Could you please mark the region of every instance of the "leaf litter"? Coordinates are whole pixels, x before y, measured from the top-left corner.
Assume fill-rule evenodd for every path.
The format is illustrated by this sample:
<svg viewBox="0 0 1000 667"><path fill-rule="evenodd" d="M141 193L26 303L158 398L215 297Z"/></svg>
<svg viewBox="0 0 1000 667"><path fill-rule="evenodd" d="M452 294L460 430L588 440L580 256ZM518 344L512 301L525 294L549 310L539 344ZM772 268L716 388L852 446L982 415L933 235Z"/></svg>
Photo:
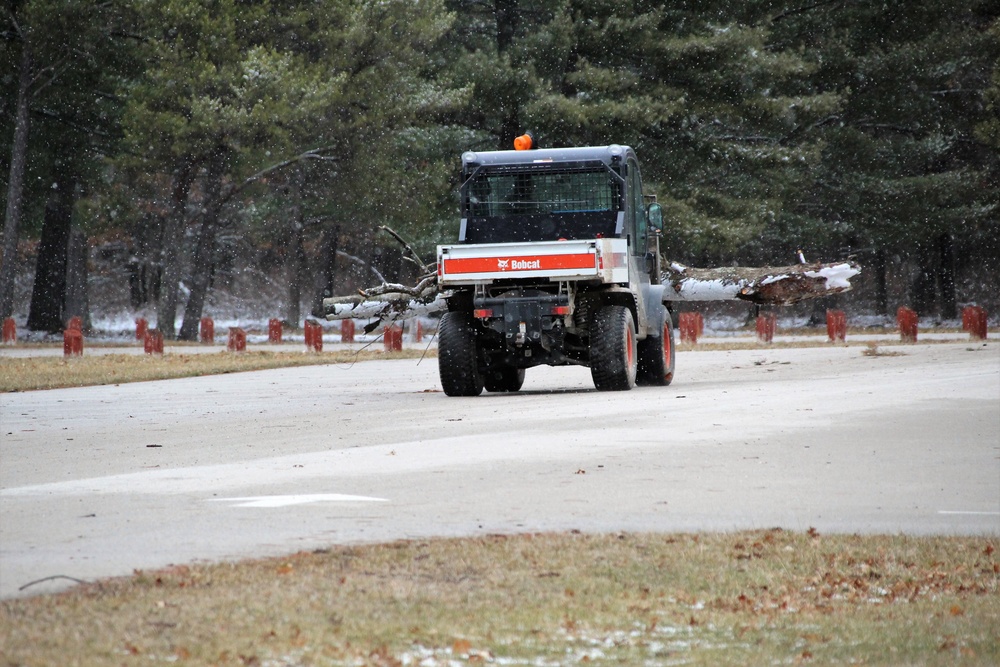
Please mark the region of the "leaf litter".
<svg viewBox="0 0 1000 667"><path fill-rule="evenodd" d="M41 665L58 663L61 656L79 656L79 664L151 664L165 661L196 665L511 665L688 664L703 665L864 663L868 664L991 665L1000 663L1000 649L994 628L1000 627L1000 573L994 537L844 536L776 529L722 534L552 534L500 535L334 547L257 561L179 566L86 584L60 594L0 602L0 664Z"/></svg>

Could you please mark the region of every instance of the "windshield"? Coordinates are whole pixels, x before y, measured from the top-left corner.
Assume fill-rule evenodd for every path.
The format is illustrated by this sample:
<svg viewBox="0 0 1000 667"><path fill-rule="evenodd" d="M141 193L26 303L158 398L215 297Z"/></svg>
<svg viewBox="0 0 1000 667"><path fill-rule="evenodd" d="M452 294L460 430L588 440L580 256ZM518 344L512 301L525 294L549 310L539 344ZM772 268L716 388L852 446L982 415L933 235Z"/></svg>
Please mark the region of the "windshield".
<svg viewBox="0 0 1000 667"><path fill-rule="evenodd" d="M616 176L602 166L572 169L535 168L528 170L481 170L466 183L464 189L467 225L464 241L476 243L537 241L607 237L615 234L620 188Z"/></svg>

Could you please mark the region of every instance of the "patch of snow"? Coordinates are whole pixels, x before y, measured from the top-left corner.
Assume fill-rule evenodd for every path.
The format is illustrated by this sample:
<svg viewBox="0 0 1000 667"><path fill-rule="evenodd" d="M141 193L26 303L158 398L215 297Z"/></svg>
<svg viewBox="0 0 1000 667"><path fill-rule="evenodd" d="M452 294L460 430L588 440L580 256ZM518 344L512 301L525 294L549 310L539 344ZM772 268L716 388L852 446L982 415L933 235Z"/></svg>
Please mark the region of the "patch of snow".
<svg viewBox="0 0 1000 667"><path fill-rule="evenodd" d="M686 279L681 281L680 286L679 299L686 301L711 301L733 299L742 289L742 283L732 283L719 280L696 280ZM671 290L667 290L664 295L669 295Z"/></svg>
<svg viewBox="0 0 1000 667"><path fill-rule="evenodd" d="M805 272L805 276L816 278L816 277L825 278L827 289L851 289L850 279L859 273L859 270L846 263L836 265L822 268L818 271L809 271Z"/></svg>

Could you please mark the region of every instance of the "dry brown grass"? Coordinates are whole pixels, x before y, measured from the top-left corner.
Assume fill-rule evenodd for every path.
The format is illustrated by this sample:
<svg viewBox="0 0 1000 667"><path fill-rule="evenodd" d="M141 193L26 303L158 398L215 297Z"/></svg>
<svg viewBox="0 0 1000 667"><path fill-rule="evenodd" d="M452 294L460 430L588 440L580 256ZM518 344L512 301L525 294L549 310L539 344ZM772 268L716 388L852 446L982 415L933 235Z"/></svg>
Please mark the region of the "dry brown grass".
<svg viewBox="0 0 1000 667"><path fill-rule="evenodd" d="M149 355L113 354L76 357L0 357L0 392L7 392L123 383L250 371L293 366L347 363L372 359L402 358L420 358L424 351L405 349L399 352L385 353L378 350L355 352L345 350L316 353L260 351L179 354ZM425 356L436 356L436 350L428 350Z"/></svg>
<svg viewBox="0 0 1000 667"><path fill-rule="evenodd" d="M0 665L123 665L176 663L188 665L458 665L491 663L509 665L627 664L759 665L771 664L1000 665L1000 572L993 537L832 536L771 530L728 534L690 535L619 534L609 535L556 534L482 537L343 547L237 564L183 566L85 585L62 594L0 603Z"/></svg>
<svg viewBox="0 0 1000 667"><path fill-rule="evenodd" d="M879 345L875 343L868 343L862 353L864 355L870 357L904 356L904 353L897 350L890 350L880 349Z"/></svg>

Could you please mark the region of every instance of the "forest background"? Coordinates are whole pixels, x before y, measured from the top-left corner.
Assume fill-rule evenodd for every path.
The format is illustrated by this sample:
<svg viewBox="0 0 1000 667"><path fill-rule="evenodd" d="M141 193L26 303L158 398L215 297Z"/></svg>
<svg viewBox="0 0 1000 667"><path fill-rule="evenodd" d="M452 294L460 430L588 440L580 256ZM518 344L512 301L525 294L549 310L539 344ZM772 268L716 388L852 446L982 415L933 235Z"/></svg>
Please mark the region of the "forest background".
<svg viewBox="0 0 1000 667"><path fill-rule="evenodd" d="M996 313L1000 250L1000 2L988 0L291 0L5 0L0 19L0 201L5 212L0 273L0 316L23 315L30 330L59 331L69 317L95 309L94 273L118 266L110 279L127 282L131 309L152 312L166 336L193 339L211 293L242 283L278 287L284 320L297 324L329 294L348 294L361 285L413 278L394 241L376 230L386 224L412 241L419 254L432 259L435 245L457 238L459 157L463 151L508 148L514 136L530 129L543 146L627 144L637 149L646 186L665 209L664 255L699 267L793 263L800 248L811 261L853 258L865 267L854 302L873 314L890 314L902 303L941 320L955 318L960 304L977 301Z"/></svg>

